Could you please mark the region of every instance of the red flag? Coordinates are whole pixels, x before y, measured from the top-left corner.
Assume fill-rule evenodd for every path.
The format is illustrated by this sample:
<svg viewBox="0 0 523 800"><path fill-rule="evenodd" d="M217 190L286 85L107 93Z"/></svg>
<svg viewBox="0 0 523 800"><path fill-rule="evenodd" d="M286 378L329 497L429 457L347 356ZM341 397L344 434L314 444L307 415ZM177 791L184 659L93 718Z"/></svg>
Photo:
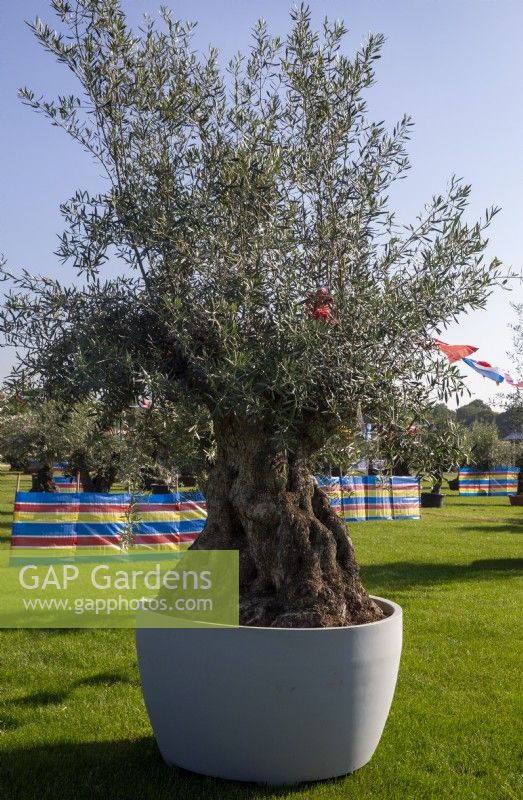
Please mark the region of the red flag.
<svg viewBox="0 0 523 800"><path fill-rule="evenodd" d="M450 345L438 339L433 339L434 345L442 352L446 355L450 363L453 363L466 357L477 351L479 348L468 345Z"/></svg>
<svg viewBox="0 0 523 800"><path fill-rule="evenodd" d="M523 389L523 381L517 382L516 383L508 372L504 372L505 382L510 385L514 388L518 389Z"/></svg>

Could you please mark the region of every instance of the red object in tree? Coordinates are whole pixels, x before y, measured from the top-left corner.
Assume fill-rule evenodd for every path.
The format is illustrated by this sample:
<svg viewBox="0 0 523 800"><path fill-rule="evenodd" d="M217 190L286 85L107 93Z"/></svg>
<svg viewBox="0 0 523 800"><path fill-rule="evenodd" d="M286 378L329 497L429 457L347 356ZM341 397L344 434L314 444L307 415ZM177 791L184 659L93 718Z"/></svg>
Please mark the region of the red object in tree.
<svg viewBox="0 0 523 800"><path fill-rule="evenodd" d="M462 359L470 355L478 350L478 348L470 345L450 345L438 339L433 339L434 345L442 352L446 355L450 363L453 363Z"/></svg>
<svg viewBox="0 0 523 800"><path fill-rule="evenodd" d="M306 302L306 308L307 316L315 320L319 320L333 324L337 322L332 316L332 305L334 300L327 287L323 287L308 294Z"/></svg>
<svg viewBox="0 0 523 800"><path fill-rule="evenodd" d="M316 320L320 319L324 321L331 321L331 310L329 306L325 305L321 305L316 307L313 312L313 318Z"/></svg>

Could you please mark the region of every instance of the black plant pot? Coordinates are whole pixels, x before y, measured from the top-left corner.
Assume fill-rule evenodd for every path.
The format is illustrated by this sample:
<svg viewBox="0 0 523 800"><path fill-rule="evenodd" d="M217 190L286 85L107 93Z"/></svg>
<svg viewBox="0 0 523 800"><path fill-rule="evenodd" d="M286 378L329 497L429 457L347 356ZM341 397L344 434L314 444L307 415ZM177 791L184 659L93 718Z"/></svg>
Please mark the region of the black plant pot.
<svg viewBox="0 0 523 800"><path fill-rule="evenodd" d="M435 493L422 492L420 495L421 508L441 508L443 503L444 495Z"/></svg>
<svg viewBox="0 0 523 800"><path fill-rule="evenodd" d="M161 494L170 494L170 489L166 484L162 483L151 483L151 493L156 495Z"/></svg>
<svg viewBox="0 0 523 800"><path fill-rule="evenodd" d="M179 485L181 486L188 487L192 486L196 484L196 476L191 474L183 473L179 475Z"/></svg>

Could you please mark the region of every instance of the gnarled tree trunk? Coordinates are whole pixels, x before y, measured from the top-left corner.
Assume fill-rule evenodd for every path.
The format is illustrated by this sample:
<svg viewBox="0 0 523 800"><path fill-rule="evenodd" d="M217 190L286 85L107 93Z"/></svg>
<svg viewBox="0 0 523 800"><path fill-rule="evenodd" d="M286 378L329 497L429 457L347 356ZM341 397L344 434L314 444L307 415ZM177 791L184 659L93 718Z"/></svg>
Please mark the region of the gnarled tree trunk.
<svg viewBox="0 0 523 800"><path fill-rule="evenodd" d="M55 492L56 488L53 479L53 468L51 464L45 464L39 467L37 472L32 475L32 481L31 492Z"/></svg>
<svg viewBox="0 0 523 800"><path fill-rule="evenodd" d="M246 625L284 627L323 627L359 624L379 619L384 615L362 587L352 545L344 523L331 507L325 494L315 484L309 468L309 446L305 440L291 454L276 444L268 431L239 422L220 420L215 426L217 458L207 485L208 519L204 530L193 547L197 549L232 549L240 551L240 623Z"/></svg>
<svg viewBox="0 0 523 800"><path fill-rule="evenodd" d="M77 452L72 455L71 464L73 474L79 474L81 486L85 492L102 493L110 492L112 486L116 480L118 468L118 458L117 453L113 455L108 463L97 468L94 475L91 474L91 468L82 452Z"/></svg>

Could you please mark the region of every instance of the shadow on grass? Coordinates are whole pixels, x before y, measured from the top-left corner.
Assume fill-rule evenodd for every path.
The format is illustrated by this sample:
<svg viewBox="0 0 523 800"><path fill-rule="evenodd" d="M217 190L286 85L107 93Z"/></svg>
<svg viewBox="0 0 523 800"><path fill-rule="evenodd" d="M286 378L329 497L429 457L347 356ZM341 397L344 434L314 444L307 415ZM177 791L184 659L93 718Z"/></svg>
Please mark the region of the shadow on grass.
<svg viewBox="0 0 523 800"><path fill-rule="evenodd" d="M7 701L6 705L9 705L19 707L29 707L38 706L57 705L62 704L67 697L68 692L64 691L58 692L51 692L41 691L23 697L17 698Z"/></svg>
<svg viewBox="0 0 523 800"><path fill-rule="evenodd" d="M362 567L362 575L365 585L373 587L373 591L378 587L383 587L387 590L392 589L403 589L414 588L421 585L432 585L451 581L482 580L496 580L517 577L523 573L523 559L513 558L493 559L478 560L466 565L407 562L395 562L384 564L375 564Z"/></svg>
<svg viewBox="0 0 523 800"><path fill-rule="evenodd" d="M87 686L97 687L114 685L120 683L132 683L133 681L128 677L120 673L112 672L103 672L105 673L100 673L80 679L73 684L74 687Z"/></svg>
<svg viewBox="0 0 523 800"><path fill-rule="evenodd" d="M458 523L459 531L464 531L490 533L498 533L519 534L523 533L523 518L521 521L508 518L505 523L501 522L494 524L487 524L465 525Z"/></svg>
<svg viewBox="0 0 523 800"><path fill-rule="evenodd" d="M490 508L504 507L506 509L510 507L510 503L507 495L484 495L462 496L452 493L446 496L458 502L454 504L457 507L467 507Z"/></svg>
<svg viewBox="0 0 523 800"><path fill-rule="evenodd" d="M134 682L128 677L119 673L104 672L82 678L70 684L70 687L61 691L47 691L37 692L23 697L15 698L5 702L5 706L24 707L44 706L53 705L61 705L68 699L74 689L85 686L92 687L111 686L120 683L125 683L130 684Z"/></svg>
<svg viewBox="0 0 523 800"><path fill-rule="evenodd" d="M0 734L19 728L22 724L20 721L9 715L6 715L0 712Z"/></svg>
<svg viewBox="0 0 523 800"><path fill-rule="evenodd" d="M0 761L0 795L3 800L57 800L92 800L97 798L123 800L222 800L248 799L255 800L305 793L307 785L290 786L281 788L211 779L176 768L165 765L151 735L137 740L57 744L36 746L4 752ZM338 781L322 783L326 787Z"/></svg>

